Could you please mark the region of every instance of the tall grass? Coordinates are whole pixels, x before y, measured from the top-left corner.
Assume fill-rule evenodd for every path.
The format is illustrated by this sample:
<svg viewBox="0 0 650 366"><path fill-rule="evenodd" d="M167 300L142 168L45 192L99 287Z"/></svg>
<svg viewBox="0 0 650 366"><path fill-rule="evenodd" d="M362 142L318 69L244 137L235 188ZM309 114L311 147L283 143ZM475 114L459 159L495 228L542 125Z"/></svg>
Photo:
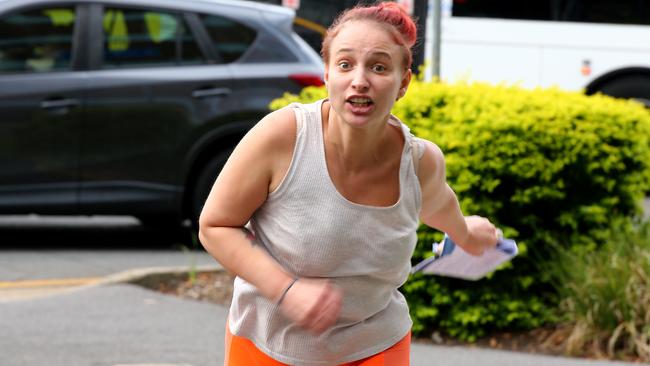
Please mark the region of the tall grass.
<svg viewBox="0 0 650 366"><path fill-rule="evenodd" d="M619 229L611 234L609 240L601 245L598 249L587 253L569 252L558 252L558 256L548 268L558 293L561 297L560 308L564 321L564 326L560 327L551 341L563 348L568 354L598 356L611 358L640 360L646 362L650 361L650 224L644 223L634 227L622 223Z"/></svg>

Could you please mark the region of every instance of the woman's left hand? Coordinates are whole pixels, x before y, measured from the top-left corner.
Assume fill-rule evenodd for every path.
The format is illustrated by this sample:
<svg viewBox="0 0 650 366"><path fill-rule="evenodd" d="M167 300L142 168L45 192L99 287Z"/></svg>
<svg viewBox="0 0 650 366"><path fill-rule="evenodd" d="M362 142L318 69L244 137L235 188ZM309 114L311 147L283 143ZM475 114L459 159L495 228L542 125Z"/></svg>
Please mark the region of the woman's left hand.
<svg viewBox="0 0 650 366"><path fill-rule="evenodd" d="M499 238L501 232L486 218L478 216L467 216L465 219L468 231L468 235L464 241L458 243L464 250L473 255L477 256L482 255L485 250L495 247Z"/></svg>

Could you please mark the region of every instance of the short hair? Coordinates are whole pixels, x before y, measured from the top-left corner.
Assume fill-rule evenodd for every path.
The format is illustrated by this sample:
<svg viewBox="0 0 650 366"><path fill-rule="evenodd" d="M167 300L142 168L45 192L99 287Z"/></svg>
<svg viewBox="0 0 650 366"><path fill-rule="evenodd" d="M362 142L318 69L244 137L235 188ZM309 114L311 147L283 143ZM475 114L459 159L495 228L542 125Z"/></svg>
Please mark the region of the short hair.
<svg viewBox="0 0 650 366"><path fill-rule="evenodd" d="M402 6L394 2L381 2L374 5L366 6L358 5L343 12L339 15L328 29L322 42L321 55L326 65L329 61L330 47L332 41L336 36L344 24L351 21L362 21L366 20L373 21L381 25L386 27L393 37L393 40L404 49L404 65L406 69L410 68L412 63L413 58L411 49L416 42L417 38L417 27L414 21Z"/></svg>

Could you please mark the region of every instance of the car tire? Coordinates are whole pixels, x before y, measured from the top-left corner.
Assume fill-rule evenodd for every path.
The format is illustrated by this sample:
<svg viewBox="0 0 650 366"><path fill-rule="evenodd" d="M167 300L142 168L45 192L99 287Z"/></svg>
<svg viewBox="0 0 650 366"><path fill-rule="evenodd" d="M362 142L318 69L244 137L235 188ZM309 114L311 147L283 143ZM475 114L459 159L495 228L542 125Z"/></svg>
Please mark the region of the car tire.
<svg viewBox="0 0 650 366"><path fill-rule="evenodd" d="M200 171L195 182L191 199L192 207L191 215L192 225L194 229L198 229L198 220L208 195L218 175L221 171L232 151L232 149L228 149L220 152L208 160L208 161Z"/></svg>
<svg viewBox="0 0 650 366"><path fill-rule="evenodd" d="M650 74L627 74L608 81L598 90L604 94L615 97L622 98L627 98L634 99L642 103L647 107L650 108Z"/></svg>
<svg viewBox="0 0 650 366"><path fill-rule="evenodd" d="M183 227L181 220L177 217L171 214L167 215L163 214L148 214L146 215L139 215L135 217L140 221L142 230L160 235L164 235L165 240L171 240L180 243L192 243L192 239L190 236L191 232L185 227Z"/></svg>
<svg viewBox="0 0 650 366"><path fill-rule="evenodd" d="M155 229L173 229L181 227L181 221L177 218L172 215L167 215L159 214L161 215L153 214L149 214L145 215L139 215L135 217L140 221L142 226Z"/></svg>

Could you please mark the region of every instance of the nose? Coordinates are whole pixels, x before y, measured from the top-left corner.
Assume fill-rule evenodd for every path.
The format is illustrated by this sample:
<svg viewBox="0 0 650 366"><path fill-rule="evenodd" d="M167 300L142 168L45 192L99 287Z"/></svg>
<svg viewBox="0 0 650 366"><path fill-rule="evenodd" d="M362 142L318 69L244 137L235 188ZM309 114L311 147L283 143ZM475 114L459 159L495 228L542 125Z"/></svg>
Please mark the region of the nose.
<svg viewBox="0 0 650 366"><path fill-rule="evenodd" d="M366 74L366 70L363 68L357 68L354 72L353 78L351 84L352 88L358 91L364 91L368 89L369 87L369 82Z"/></svg>

